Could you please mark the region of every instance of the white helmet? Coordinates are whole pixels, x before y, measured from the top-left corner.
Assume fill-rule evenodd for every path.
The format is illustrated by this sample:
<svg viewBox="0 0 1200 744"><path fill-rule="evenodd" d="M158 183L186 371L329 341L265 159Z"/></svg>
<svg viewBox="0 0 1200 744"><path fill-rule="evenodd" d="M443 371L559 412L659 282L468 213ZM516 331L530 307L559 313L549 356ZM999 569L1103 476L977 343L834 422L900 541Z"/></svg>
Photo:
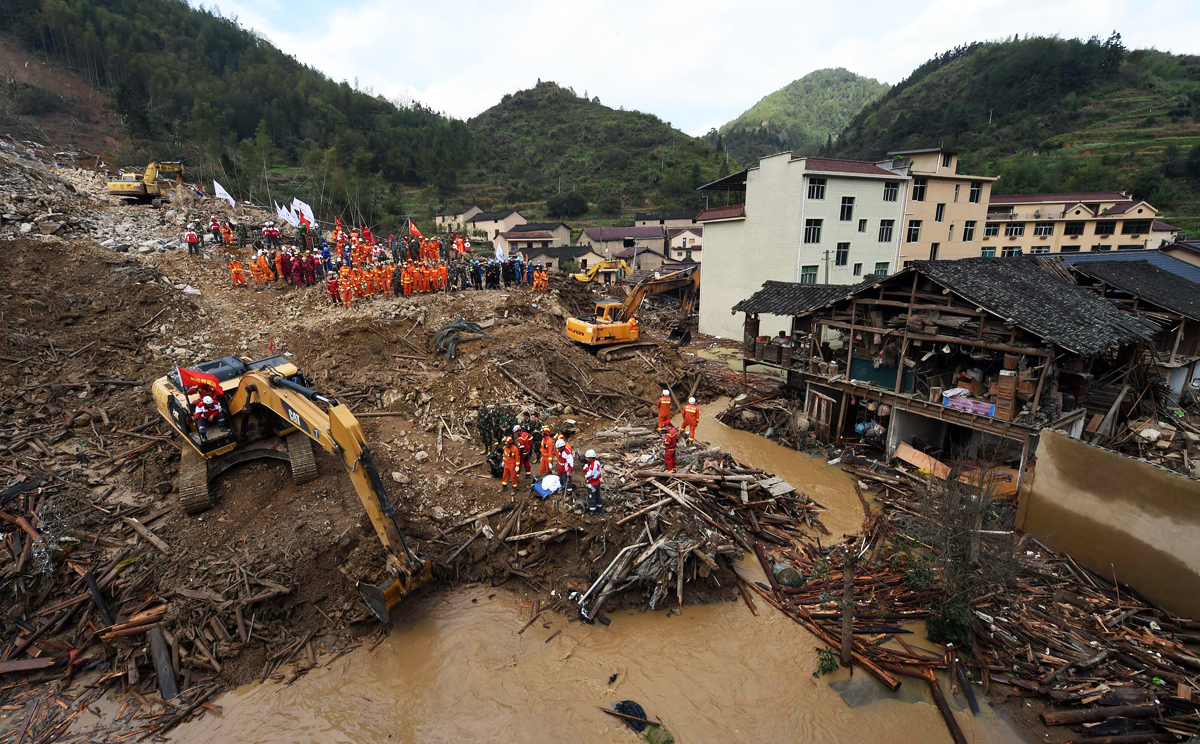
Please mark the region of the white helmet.
<svg viewBox="0 0 1200 744"><path fill-rule="evenodd" d="M566 444L564 440L560 438L556 442L556 448L560 449L564 448Z"/></svg>
<svg viewBox="0 0 1200 744"><path fill-rule="evenodd" d="M688 402L690 404L696 404L696 399L693 397L689 397Z"/></svg>
<svg viewBox="0 0 1200 744"><path fill-rule="evenodd" d="M518 424L513 426L513 432L515 433L521 430L521 426Z"/></svg>
<svg viewBox="0 0 1200 744"><path fill-rule="evenodd" d="M665 389L662 392L662 396L666 397L670 397L671 394L669 390Z"/></svg>
<svg viewBox="0 0 1200 744"><path fill-rule="evenodd" d="M585 458L590 459L595 459L597 456L594 450L589 449L585 454Z"/></svg>
<svg viewBox="0 0 1200 744"><path fill-rule="evenodd" d="M203 403L206 405L211 405L213 404L213 400L211 396L205 396L203 399Z"/></svg>

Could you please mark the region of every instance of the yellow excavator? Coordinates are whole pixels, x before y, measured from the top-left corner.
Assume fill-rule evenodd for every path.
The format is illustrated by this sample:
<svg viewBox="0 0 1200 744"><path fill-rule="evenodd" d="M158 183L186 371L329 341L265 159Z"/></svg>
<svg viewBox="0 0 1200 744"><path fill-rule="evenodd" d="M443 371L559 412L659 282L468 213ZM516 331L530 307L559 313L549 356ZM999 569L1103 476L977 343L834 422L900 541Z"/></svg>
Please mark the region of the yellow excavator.
<svg viewBox="0 0 1200 744"><path fill-rule="evenodd" d="M166 177L174 176L173 186L181 186L184 171L183 163L179 161L152 161L141 174L135 171L121 172L117 178L107 183L107 194L145 203L154 202L161 203L167 187L159 183L160 179L170 182Z"/></svg>
<svg viewBox="0 0 1200 744"><path fill-rule="evenodd" d="M573 274L572 277L576 280L583 283L590 283L597 280L604 273L612 271L623 270L627 276L634 271L623 259L612 260L600 261L587 268L585 271Z"/></svg>
<svg viewBox="0 0 1200 744"><path fill-rule="evenodd" d="M186 513L195 514L215 505L208 483L234 465L263 457L290 461L294 481L299 484L318 477L312 447L313 442L340 458L379 538L388 553L387 568L390 577L381 587L359 580L359 594L373 614L386 625L394 608L433 577L431 560L413 552L406 542L358 421L346 407L333 398L315 392L299 369L284 357L277 355L256 360L232 355L197 365L193 369L216 378L219 385L220 414L213 418L197 417L196 404L206 390L184 387L178 368L153 382L152 391L158 411L185 440L181 456L179 499Z"/></svg>
<svg viewBox="0 0 1200 744"><path fill-rule="evenodd" d="M661 275L647 277L632 288L624 300L606 299L597 301L593 315L567 318L565 334L571 340L596 350L599 359L607 361L633 356L637 350L654 346L649 342L640 342L640 328L635 315L643 300L648 296L679 292L680 306L680 320L670 333L667 340L682 346L690 342L690 333L686 325L694 309L699 287L699 273L696 267L689 268Z"/></svg>

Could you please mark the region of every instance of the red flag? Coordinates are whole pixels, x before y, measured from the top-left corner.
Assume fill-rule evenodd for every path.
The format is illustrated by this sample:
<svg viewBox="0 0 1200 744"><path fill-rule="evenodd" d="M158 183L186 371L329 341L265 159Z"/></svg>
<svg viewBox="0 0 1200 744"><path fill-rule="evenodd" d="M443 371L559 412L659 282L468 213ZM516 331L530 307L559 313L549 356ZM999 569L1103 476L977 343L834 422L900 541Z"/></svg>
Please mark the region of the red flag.
<svg viewBox="0 0 1200 744"><path fill-rule="evenodd" d="M181 383L185 389L191 387L201 384L206 384L216 389L219 394L223 393L219 380L216 376L200 371L187 368L177 367Z"/></svg>
<svg viewBox="0 0 1200 744"><path fill-rule="evenodd" d="M423 239L425 237L419 230L414 223L410 219L409 224L409 228L410 234Z"/></svg>
<svg viewBox="0 0 1200 744"><path fill-rule="evenodd" d="M335 222L337 227L340 228L344 228L339 218L335 215Z"/></svg>

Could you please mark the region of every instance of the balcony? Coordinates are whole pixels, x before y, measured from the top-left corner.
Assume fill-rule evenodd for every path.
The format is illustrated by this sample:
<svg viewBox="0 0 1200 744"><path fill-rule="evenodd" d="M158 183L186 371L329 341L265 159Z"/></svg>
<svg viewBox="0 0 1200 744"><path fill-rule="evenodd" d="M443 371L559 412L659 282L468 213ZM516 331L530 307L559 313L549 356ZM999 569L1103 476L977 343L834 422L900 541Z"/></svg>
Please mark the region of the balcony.
<svg viewBox="0 0 1200 744"><path fill-rule="evenodd" d="M1008 210L1002 211L988 211L986 219L992 221L1005 221L1022 220L1026 221L1037 220L1049 221L1063 218L1066 214L1061 211L1055 211L1037 210L1025 212L1020 212Z"/></svg>

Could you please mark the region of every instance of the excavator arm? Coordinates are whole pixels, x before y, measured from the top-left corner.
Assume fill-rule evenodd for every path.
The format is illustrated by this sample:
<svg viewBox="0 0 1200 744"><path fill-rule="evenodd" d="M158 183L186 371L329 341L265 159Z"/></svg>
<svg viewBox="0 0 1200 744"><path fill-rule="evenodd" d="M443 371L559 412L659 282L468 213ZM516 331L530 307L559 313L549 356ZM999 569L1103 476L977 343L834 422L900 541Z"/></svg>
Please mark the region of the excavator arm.
<svg viewBox="0 0 1200 744"><path fill-rule="evenodd" d="M378 587L360 581L358 587L363 599L381 622L388 622L390 611L406 597L432 577L431 561L415 554L408 546L396 520L394 507L387 495L358 420L348 409L335 400L267 370L255 370L244 375L229 402L229 410L238 411L254 404L266 408L290 423L324 449L340 459L381 542L389 554L388 567L393 576L385 585Z"/></svg>
<svg viewBox="0 0 1200 744"><path fill-rule="evenodd" d="M693 267L654 278L646 279L634 287L629 293L620 309L617 311L616 320L625 322L635 315L643 300L648 296L662 294L681 289L685 289L683 303L685 311L684 317L690 314L698 284L698 274Z"/></svg>

